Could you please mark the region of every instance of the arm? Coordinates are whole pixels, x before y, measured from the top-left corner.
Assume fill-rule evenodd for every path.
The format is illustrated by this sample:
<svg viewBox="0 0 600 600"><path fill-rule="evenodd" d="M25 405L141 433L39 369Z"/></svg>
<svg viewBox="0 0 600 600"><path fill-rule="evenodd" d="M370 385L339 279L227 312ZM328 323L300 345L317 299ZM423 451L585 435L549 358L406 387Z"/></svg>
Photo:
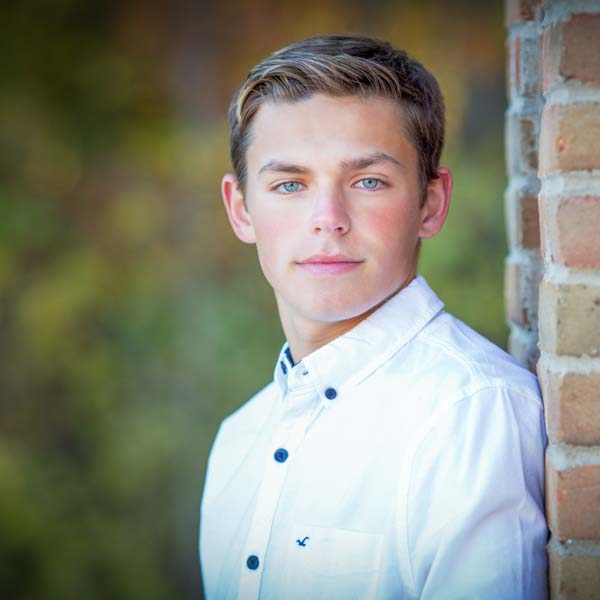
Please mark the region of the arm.
<svg viewBox="0 0 600 600"><path fill-rule="evenodd" d="M490 387L457 401L437 415L415 451L411 466L405 512L409 569L415 594L421 599L545 599L547 595L547 560L545 548L547 532L543 509L543 452L546 441L540 400L531 394Z"/></svg>

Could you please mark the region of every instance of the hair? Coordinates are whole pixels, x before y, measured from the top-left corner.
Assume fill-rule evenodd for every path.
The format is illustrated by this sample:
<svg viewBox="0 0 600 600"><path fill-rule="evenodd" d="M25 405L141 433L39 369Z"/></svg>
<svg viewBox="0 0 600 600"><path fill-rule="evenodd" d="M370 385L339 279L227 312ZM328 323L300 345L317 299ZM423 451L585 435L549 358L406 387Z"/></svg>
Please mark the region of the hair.
<svg viewBox="0 0 600 600"><path fill-rule="evenodd" d="M229 109L228 118L231 131L230 144L231 160L242 190L246 189L247 177L246 152L251 142L252 122L261 105L270 102L296 102L318 93L334 97L357 96L366 98L375 97L391 99L401 106L404 117L402 124L406 134L416 149L418 157L418 177L424 202L428 183L436 178L444 140L444 100L437 81L431 73L401 50L384 41L357 35L324 35L299 41L276 52L254 67L234 95Z"/></svg>

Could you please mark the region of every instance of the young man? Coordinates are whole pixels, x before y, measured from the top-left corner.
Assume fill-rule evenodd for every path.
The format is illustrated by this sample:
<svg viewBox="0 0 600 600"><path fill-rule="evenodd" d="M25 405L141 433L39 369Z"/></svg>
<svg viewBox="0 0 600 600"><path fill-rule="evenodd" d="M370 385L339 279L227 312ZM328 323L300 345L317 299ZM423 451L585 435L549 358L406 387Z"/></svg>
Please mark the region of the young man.
<svg viewBox="0 0 600 600"><path fill-rule="evenodd" d="M211 453L201 511L200 553L207 599L365 599L440 598L540 599L546 597L546 528L543 510L543 455L545 440L541 402L535 378L499 349L444 311L440 300L416 272L420 240L437 235L446 220L452 187L450 170L439 166L444 134L443 99L435 79L421 65L386 43L358 36L326 36L305 40L279 51L254 68L235 95L230 109L231 149L235 175L225 175L221 190L233 230L243 242L256 244L262 271L274 291L286 340L276 364L273 381L222 423Z"/></svg>

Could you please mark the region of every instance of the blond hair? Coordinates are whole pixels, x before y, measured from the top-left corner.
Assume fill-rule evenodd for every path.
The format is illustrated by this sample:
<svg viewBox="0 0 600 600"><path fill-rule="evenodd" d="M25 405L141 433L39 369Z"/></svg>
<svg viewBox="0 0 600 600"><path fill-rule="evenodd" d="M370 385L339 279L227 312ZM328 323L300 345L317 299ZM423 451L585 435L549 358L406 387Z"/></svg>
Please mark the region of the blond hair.
<svg viewBox="0 0 600 600"><path fill-rule="evenodd" d="M233 166L243 191L247 181L246 151L251 141L252 121L261 105L267 102L295 102L319 93L334 97L355 96L389 98L401 106L404 117L402 125L409 139L415 146L418 157L418 173L423 198L430 181L436 177L444 141L444 101L437 81L422 65L386 42L367 37L354 35L327 35L305 39L279 50L254 67L234 94L229 111L229 124L231 129L230 148Z"/></svg>

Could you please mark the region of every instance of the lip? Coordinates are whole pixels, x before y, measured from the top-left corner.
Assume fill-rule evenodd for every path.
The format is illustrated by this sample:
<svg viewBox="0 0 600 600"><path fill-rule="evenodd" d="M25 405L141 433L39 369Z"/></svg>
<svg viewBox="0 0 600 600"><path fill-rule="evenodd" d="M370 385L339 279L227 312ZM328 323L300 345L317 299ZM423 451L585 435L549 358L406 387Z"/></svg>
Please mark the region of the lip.
<svg viewBox="0 0 600 600"><path fill-rule="evenodd" d="M305 270L313 274L333 275L347 273L357 268L363 261L355 259L349 256L341 254L331 255L314 255L302 261L298 262L298 265Z"/></svg>

